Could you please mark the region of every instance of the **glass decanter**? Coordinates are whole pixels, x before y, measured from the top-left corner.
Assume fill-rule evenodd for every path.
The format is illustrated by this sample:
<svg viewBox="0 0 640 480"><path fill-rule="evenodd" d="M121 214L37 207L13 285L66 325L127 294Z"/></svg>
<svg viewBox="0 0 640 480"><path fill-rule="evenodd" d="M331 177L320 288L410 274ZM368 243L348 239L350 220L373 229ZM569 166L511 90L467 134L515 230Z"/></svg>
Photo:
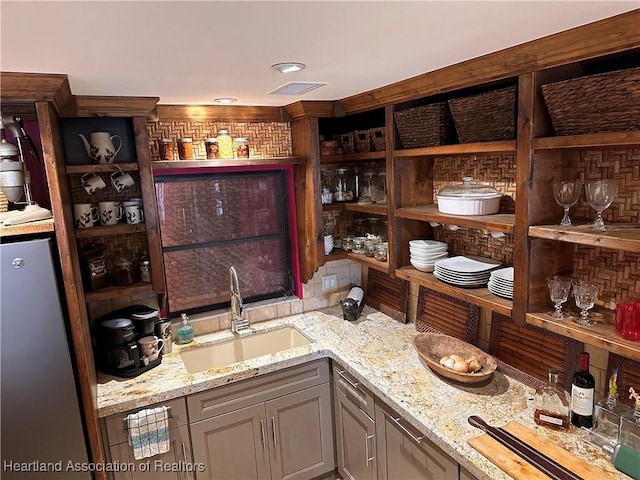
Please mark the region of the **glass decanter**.
<svg viewBox="0 0 640 480"><path fill-rule="evenodd" d="M619 443L632 448L636 450L640 450L640 393L635 392L634 388L630 386L629 391L630 393L629 398L635 400L635 405L634 409L629 411L621 416L620 423L620 428Z"/></svg>
<svg viewBox="0 0 640 480"><path fill-rule="evenodd" d="M535 393L535 402L534 421L539 425L559 430L567 430L569 423L569 396L567 392L557 384L559 370L553 369L549 369L549 383L539 387Z"/></svg>

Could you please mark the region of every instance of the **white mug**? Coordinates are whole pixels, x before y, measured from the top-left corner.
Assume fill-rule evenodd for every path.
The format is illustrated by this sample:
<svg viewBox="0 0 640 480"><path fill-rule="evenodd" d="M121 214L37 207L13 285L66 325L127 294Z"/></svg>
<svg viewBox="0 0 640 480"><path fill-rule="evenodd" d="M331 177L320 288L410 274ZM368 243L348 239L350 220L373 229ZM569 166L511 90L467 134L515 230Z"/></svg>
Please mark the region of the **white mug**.
<svg viewBox="0 0 640 480"><path fill-rule="evenodd" d="M131 187L135 182L132 176L128 173L121 170L119 170L111 174L110 179L111 177L111 182L114 188L117 192L121 192L126 188Z"/></svg>
<svg viewBox="0 0 640 480"><path fill-rule="evenodd" d="M75 224L75 228L88 228L93 227L98 220L98 209L95 205L88 203L79 203L73 205Z"/></svg>
<svg viewBox="0 0 640 480"><path fill-rule="evenodd" d="M83 174L81 178L81 183L83 187L88 194L91 194L97 191L106 187L106 184L102 178L94 172L88 172Z"/></svg>
<svg viewBox="0 0 640 480"><path fill-rule="evenodd" d="M126 220L127 224L136 224L144 222L144 216L142 207L134 202L128 201L123 203L124 209L124 213Z"/></svg>
<svg viewBox="0 0 640 480"><path fill-rule="evenodd" d="M102 202L98 202L98 206L100 223L103 225L114 225L118 223L121 219L123 214L123 208L121 202L109 201Z"/></svg>
<svg viewBox="0 0 640 480"><path fill-rule="evenodd" d="M160 339L156 336L146 336L139 339L138 342L142 355L148 357L149 361L155 361L158 357L164 346L164 340Z"/></svg>

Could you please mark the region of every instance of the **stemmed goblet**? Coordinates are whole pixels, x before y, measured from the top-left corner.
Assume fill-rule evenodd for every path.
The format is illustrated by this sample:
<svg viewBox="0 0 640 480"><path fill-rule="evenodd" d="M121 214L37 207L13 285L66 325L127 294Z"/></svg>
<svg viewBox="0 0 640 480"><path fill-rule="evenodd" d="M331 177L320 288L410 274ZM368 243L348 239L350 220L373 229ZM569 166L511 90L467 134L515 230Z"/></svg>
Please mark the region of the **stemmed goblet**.
<svg viewBox="0 0 640 480"><path fill-rule="evenodd" d="M576 306L581 310L579 319L573 320L583 326L592 326L597 323L592 321L588 318L589 309L593 308L597 295L597 286L593 284L581 281L573 283L573 290Z"/></svg>
<svg viewBox="0 0 640 480"><path fill-rule="evenodd" d="M609 207L617 194L618 184L616 180L610 180L604 179L602 180L589 180L585 185L585 190L588 203L596 212L596 218L592 226L593 229L599 231L605 231L606 229L602 216L602 212Z"/></svg>
<svg viewBox="0 0 640 480"><path fill-rule="evenodd" d="M556 318L561 318L565 315L562 312L562 304L567 301L572 283L571 278L556 276L547 277L547 282L551 299L555 307L555 311L550 314L552 316Z"/></svg>
<svg viewBox="0 0 640 480"><path fill-rule="evenodd" d="M564 215L560 223L561 226L569 226L572 224L569 216L569 209L576 204L579 198L581 190L581 181L578 179L574 181L559 181L552 183L555 200L560 206L564 208Z"/></svg>

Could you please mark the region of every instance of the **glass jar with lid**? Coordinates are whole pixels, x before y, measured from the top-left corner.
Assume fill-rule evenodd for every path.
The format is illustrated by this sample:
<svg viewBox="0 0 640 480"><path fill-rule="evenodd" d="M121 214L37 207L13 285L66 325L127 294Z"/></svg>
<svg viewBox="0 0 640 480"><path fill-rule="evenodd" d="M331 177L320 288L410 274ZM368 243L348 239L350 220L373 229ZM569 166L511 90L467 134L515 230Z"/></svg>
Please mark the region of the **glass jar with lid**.
<svg viewBox="0 0 640 480"><path fill-rule="evenodd" d="M219 159L234 159L233 144L233 140L229 133L228 129L219 129L217 137L218 149Z"/></svg>
<svg viewBox="0 0 640 480"><path fill-rule="evenodd" d="M334 201L341 202L353 200L353 188L351 184L351 178L347 174L347 168L338 168L335 175L333 179L333 185Z"/></svg>
<svg viewBox="0 0 640 480"><path fill-rule="evenodd" d="M234 139L234 146L235 158L249 158L249 148L248 139L244 137L238 137Z"/></svg>
<svg viewBox="0 0 640 480"><path fill-rule="evenodd" d="M386 171L382 170L384 171L380 171L374 181L377 192L376 193L376 200L375 198L376 203L386 203L387 201L386 173Z"/></svg>
<svg viewBox="0 0 640 480"><path fill-rule="evenodd" d="M219 158L218 140L214 137L204 139L205 143L206 159L215 159Z"/></svg>
<svg viewBox="0 0 640 480"><path fill-rule="evenodd" d="M364 204L373 202L375 194L374 189L374 172L371 170L366 170L363 175L362 183L361 188L361 194L359 198L359 202Z"/></svg>
<svg viewBox="0 0 640 480"><path fill-rule="evenodd" d="M135 267L135 257L131 254L118 254L113 257L113 268L111 274L111 281L114 285L123 286L133 285L138 282L139 277L138 272Z"/></svg>
<svg viewBox="0 0 640 480"><path fill-rule="evenodd" d="M184 137L179 139L178 144L178 152L180 160L194 160L194 152L193 147L192 138L188 137Z"/></svg>
<svg viewBox="0 0 640 480"><path fill-rule="evenodd" d="M437 194L438 210L442 213L457 215L487 215L497 213L499 209L501 194L493 187L489 185L479 184L472 182L472 177L463 177L463 183L454 185L446 186L440 189Z"/></svg>

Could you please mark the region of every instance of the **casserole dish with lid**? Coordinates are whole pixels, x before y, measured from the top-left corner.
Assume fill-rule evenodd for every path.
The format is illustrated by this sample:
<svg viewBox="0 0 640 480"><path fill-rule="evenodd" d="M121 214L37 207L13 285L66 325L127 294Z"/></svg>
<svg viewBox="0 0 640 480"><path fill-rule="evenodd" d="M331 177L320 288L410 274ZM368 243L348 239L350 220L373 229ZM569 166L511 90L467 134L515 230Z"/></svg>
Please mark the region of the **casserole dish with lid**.
<svg viewBox="0 0 640 480"><path fill-rule="evenodd" d="M472 182L472 177L463 177L463 183L444 187L439 190L437 194L437 198L438 210L442 213L456 215L487 215L497 213L499 209L500 201L502 195L493 187L489 185L477 184Z"/></svg>

